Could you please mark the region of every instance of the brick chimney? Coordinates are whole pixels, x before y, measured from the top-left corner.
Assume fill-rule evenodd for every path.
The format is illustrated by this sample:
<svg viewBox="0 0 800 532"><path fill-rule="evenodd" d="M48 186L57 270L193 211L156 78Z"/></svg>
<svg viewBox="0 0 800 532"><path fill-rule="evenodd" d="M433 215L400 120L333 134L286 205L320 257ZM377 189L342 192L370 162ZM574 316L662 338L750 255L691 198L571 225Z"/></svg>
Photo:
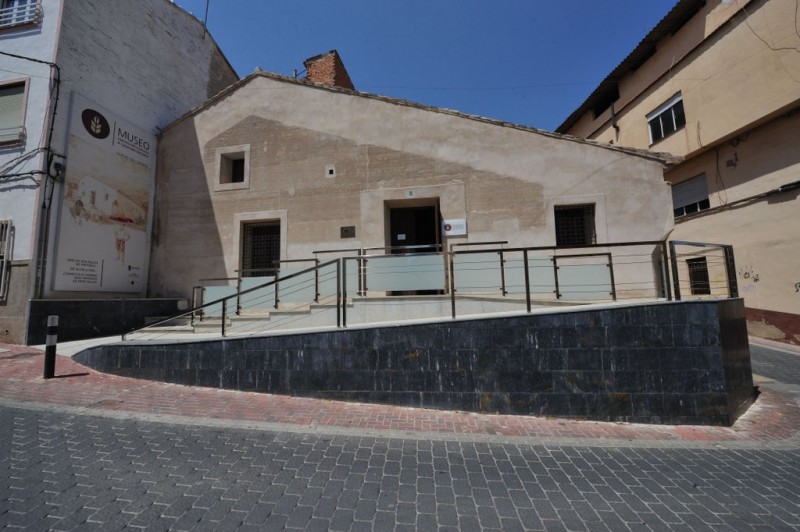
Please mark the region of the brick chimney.
<svg viewBox="0 0 800 532"><path fill-rule="evenodd" d="M332 51L309 58L304 61L304 66L306 70L306 80L317 83L336 86L352 90L355 90L352 82L337 51L332 49Z"/></svg>

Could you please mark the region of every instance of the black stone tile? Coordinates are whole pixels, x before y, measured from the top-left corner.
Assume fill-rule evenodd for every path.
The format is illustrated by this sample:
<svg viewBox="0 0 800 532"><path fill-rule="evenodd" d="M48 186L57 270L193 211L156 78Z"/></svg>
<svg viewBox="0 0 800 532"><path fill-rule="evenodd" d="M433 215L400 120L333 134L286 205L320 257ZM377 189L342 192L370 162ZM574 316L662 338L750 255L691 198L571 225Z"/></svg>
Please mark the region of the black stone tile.
<svg viewBox="0 0 800 532"><path fill-rule="evenodd" d="M234 369L226 369L220 371L220 387L224 389L234 390L239 389L239 371Z"/></svg>
<svg viewBox="0 0 800 532"><path fill-rule="evenodd" d="M665 414L664 396L661 394L641 393L643 394L631 394L632 417L645 419L653 417L663 417Z"/></svg>
<svg viewBox="0 0 800 532"><path fill-rule="evenodd" d="M169 368L164 371L164 378L166 382L190 386L193 386L197 384L196 380L196 370L181 368Z"/></svg>
<svg viewBox="0 0 800 532"><path fill-rule="evenodd" d="M196 372L196 380L195 385L199 386L219 388L220 386L220 375L219 370L213 369L198 369Z"/></svg>
<svg viewBox="0 0 800 532"><path fill-rule="evenodd" d="M577 349L567 349L567 369L572 370L596 371L603 369L603 354L601 349L597 348L581 348Z"/></svg>
<svg viewBox="0 0 800 532"><path fill-rule="evenodd" d="M624 348L633 348L642 346L641 329L643 328L636 326L628 326L612 325L607 328L607 337L608 345Z"/></svg>
<svg viewBox="0 0 800 532"><path fill-rule="evenodd" d="M693 396L688 394L670 394L664 393L664 404L665 416L670 418L689 417L695 417L697 414L695 400Z"/></svg>

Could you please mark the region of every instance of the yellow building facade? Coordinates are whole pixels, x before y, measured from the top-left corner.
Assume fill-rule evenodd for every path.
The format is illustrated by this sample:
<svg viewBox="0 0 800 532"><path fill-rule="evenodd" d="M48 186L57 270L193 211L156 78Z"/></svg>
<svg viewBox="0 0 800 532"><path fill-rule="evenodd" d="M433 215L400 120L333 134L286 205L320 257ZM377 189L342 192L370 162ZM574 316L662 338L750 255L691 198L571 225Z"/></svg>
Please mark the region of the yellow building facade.
<svg viewBox="0 0 800 532"><path fill-rule="evenodd" d="M800 126L800 38L798 4L793 0L681 0L556 131L611 144L670 153L683 158L683 162L665 171L665 180L671 184L675 225L669 239L734 245L739 291L746 301L749 334L800 345ZM685 268L697 266L687 261Z"/></svg>

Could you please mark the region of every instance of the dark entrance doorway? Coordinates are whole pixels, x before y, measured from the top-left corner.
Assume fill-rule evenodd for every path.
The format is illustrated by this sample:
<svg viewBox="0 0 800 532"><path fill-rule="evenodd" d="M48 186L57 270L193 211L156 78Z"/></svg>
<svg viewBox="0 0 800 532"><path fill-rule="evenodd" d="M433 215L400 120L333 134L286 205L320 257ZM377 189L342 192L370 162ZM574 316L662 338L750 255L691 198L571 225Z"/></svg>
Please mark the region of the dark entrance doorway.
<svg viewBox="0 0 800 532"><path fill-rule="evenodd" d="M390 231L392 252L405 253L415 251L426 252L439 251L435 246L440 244L439 227L439 214L437 205L410 207L402 207L390 208ZM415 247L418 246L432 246L428 248L408 250L396 249L403 247Z"/></svg>
<svg viewBox="0 0 800 532"><path fill-rule="evenodd" d="M390 254L423 253L433 253L441 251L441 222L438 201L434 200L433 204L408 206L404 205L388 205L389 213ZM392 295L417 295L440 294L440 290L417 290L415 291L395 291L388 293Z"/></svg>

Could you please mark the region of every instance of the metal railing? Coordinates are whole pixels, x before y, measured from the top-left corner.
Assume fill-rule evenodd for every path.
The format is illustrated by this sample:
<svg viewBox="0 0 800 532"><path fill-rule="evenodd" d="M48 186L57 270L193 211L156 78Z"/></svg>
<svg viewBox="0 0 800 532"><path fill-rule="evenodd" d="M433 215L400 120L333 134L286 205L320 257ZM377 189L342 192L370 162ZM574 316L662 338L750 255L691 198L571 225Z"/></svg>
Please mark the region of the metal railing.
<svg viewBox="0 0 800 532"><path fill-rule="evenodd" d="M732 245L678 241L670 241L669 243L675 298L680 301L684 295L699 297L739 297L735 263Z"/></svg>
<svg viewBox="0 0 800 532"><path fill-rule="evenodd" d="M10 273L10 266L12 258L13 228L11 220L0 220L0 301L5 301L7 297Z"/></svg>
<svg viewBox="0 0 800 532"><path fill-rule="evenodd" d="M264 316L259 316L251 322L246 320L236 324L230 323L233 317L245 317L248 310L269 308L273 311L278 310L278 298L280 293L290 299L293 294L306 289L309 285L319 290L313 300L303 304L281 308L282 312L291 313L311 303L319 303L321 312L335 311L336 318L328 325L337 327L341 326L341 313L340 259L336 259L239 290L234 293L207 301L207 286L193 286L192 308L188 310L123 334L122 339L131 339L134 335L138 335L137 339L155 339L176 332L196 332L197 327L208 327L213 333L218 326L221 336L232 334L244 335L264 332L278 327L264 326ZM205 280L206 282L239 280L243 278L218 278ZM281 320L281 325L286 325L289 320ZM198 293L201 300L197 305Z"/></svg>
<svg viewBox="0 0 800 532"><path fill-rule="evenodd" d="M41 1L37 0L23 4L13 5L9 7L0 8L0 29L13 26L25 24L37 24L41 21L42 15Z"/></svg>
<svg viewBox="0 0 800 532"><path fill-rule="evenodd" d="M193 289L192 310L148 326L149 332L158 332L159 328L181 326L187 329L218 330L221 335L266 333L277 329L326 326L345 327L349 325L422 318L448 319L459 316L509 311L531 312L534 306L571 305L628 300L680 299L684 297L738 297L732 246L685 242L651 241L599 244L576 247L507 247L504 242L481 242L451 246L450 251L429 251L430 247L367 248L314 253L316 258L281 261L285 264L313 262L314 266L301 270L283 268L274 278L244 277L208 279ZM322 264L317 257L327 252L342 255ZM224 282L227 292L211 290L211 282ZM335 311L336 319L319 320L319 314ZM396 296L416 296L412 300Z"/></svg>

